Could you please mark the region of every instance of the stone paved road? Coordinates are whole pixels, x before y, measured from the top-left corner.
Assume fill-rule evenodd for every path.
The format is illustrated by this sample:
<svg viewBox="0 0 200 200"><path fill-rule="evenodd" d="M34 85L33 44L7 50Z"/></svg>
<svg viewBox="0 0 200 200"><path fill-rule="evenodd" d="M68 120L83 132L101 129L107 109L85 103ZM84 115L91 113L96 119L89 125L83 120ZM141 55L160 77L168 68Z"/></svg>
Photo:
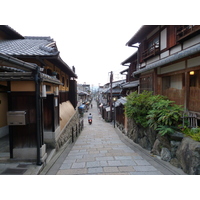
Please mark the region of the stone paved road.
<svg viewBox="0 0 200 200"><path fill-rule="evenodd" d="M150 156L146 156L146 160L142 153L135 150L131 148L122 141L116 131L110 123L104 122L98 112L97 108L93 102L93 108L89 110L93 116L93 124L89 125L87 122L87 113L85 114L84 119L84 129L71 149L63 152L61 157L58 159L54 165L46 174L69 175L108 175L152 175L175 174L168 169L165 169L159 164L150 158Z"/></svg>

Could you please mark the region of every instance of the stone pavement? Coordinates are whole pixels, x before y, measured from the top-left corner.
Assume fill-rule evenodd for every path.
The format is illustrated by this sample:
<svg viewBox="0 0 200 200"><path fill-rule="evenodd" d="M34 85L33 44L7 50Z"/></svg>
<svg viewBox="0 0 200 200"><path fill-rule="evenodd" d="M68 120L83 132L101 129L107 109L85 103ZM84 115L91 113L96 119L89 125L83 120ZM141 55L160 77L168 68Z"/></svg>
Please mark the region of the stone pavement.
<svg viewBox="0 0 200 200"><path fill-rule="evenodd" d="M84 128L80 135L75 143L65 149L47 165L41 173L41 175L112 175L162 175L185 174L182 170L174 167L168 163L157 158L158 157L151 156L149 152L145 150L138 145L134 143L120 132L117 128L114 129L112 123L106 123L101 117L98 113L95 103L93 103L93 108L89 110L93 116L93 122L91 126L87 122L87 113L84 114Z"/></svg>

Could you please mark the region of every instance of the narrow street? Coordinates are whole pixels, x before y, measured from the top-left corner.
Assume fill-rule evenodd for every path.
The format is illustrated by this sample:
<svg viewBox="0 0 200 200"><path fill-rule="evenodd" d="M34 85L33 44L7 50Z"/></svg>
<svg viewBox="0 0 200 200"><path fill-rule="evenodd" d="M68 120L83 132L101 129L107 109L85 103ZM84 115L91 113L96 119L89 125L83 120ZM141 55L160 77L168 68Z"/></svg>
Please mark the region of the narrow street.
<svg viewBox="0 0 200 200"><path fill-rule="evenodd" d="M77 139L76 142L62 152L57 159L54 159L54 162L47 165L42 172L41 175L87 175L91 174L96 175L163 175L184 174L182 170L178 169L163 161L155 157L151 156L148 152L137 145L124 136L116 129L114 129L112 124L104 122L104 121L99 114L97 109L96 102L93 102L93 108L90 108L88 112L84 114L84 128L80 135ZM93 122L90 126L87 121L87 116L90 112L93 116Z"/></svg>

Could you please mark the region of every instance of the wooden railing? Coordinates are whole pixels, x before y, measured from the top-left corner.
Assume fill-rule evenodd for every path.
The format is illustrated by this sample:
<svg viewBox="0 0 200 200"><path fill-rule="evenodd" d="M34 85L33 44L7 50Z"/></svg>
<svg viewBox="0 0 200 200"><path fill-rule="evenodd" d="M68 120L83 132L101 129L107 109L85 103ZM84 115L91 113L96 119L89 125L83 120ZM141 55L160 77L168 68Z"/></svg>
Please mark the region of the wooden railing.
<svg viewBox="0 0 200 200"><path fill-rule="evenodd" d="M159 44L153 44L153 45L144 51L143 50L142 56L143 60L144 60L152 56L154 56L158 54L159 52Z"/></svg>
<svg viewBox="0 0 200 200"><path fill-rule="evenodd" d="M176 37L177 35L177 41L181 40L194 33L200 30L200 25L184 25L180 26L177 30Z"/></svg>

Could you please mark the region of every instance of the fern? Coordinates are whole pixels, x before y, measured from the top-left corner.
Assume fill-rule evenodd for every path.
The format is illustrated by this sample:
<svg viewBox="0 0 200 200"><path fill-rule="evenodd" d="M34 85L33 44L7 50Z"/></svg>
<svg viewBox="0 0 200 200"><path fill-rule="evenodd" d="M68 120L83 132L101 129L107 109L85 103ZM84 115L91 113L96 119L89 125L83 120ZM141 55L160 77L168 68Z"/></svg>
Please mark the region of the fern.
<svg viewBox="0 0 200 200"><path fill-rule="evenodd" d="M145 127L149 126L156 130L162 135L168 134L172 133L175 129L174 127L177 127L180 123L182 115L183 107L175 104L174 103L174 102L167 99L167 97L160 95L153 95L152 92L144 91L143 93L139 94L136 92L131 93L127 98L127 102L125 105L125 112L127 116L127 117L132 118L134 119L136 123L141 125Z"/></svg>

